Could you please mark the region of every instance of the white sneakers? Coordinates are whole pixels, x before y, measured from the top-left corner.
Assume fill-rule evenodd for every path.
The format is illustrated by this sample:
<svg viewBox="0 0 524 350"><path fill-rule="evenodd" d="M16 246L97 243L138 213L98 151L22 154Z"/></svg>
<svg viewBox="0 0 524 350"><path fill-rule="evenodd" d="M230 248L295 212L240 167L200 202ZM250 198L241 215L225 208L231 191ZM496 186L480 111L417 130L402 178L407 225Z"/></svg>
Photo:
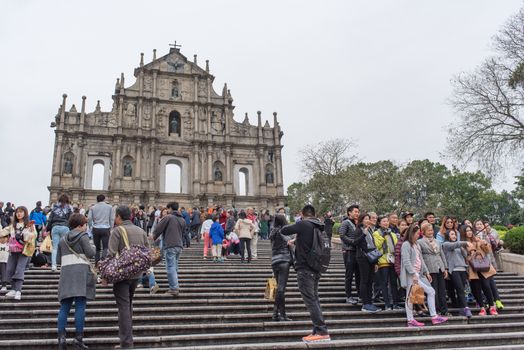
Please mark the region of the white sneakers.
<svg viewBox="0 0 524 350"><path fill-rule="evenodd" d="M6 294L6 298L13 298L18 301L21 300L21 292L19 291L11 290Z"/></svg>
<svg viewBox="0 0 524 350"><path fill-rule="evenodd" d="M1 291L6 291L7 289L6 285L5 287L4 285L0 290Z"/></svg>

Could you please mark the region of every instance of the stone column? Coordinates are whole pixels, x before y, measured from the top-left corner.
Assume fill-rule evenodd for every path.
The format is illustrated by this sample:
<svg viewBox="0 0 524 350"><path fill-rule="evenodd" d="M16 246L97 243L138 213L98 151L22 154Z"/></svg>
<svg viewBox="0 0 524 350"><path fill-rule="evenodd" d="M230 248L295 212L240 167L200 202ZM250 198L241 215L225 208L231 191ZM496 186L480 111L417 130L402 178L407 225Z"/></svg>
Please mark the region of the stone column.
<svg viewBox="0 0 524 350"><path fill-rule="evenodd" d="M232 176L233 170L231 156L231 148L228 144L228 146L226 146L226 166L225 164L226 170L226 193L231 193L233 192L232 183Z"/></svg>
<svg viewBox="0 0 524 350"><path fill-rule="evenodd" d="M155 140L151 140L150 162L150 173L149 180L150 178L149 187L149 191L153 191L157 190L156 185L156 179L158 178L157 173L158 175L159 171L164 171L163 169L159 169L157 164L156 161L156 142Z"/></svg>
<svg viewBox="0 0 524 350"><path fill-rule="evenodd" d="M73 186L77 188L80 187L80 183L81 175L83 172L81 168L81 159L83 152L83 135L78 135L79 139L78 139L76 144L75 145L75 164L73 174Z"/></svg>
<svg viewBox="0 0 524 350"><path fill-rule="evenodd" d="M136 151L136 155L135 178L135 190L141 190L141 160L142 156L141 152L142 148L142 142L140 139L137 143Z"/></svg>
<svg viewBox="0 0 524 350"><path fill-rule="evenodd" d="M283 189L283 181L282 166L281 151L279 147L275 148L275 181L277 188L277 195L281 196L282 195L284 194Z"/></svg>
<svg viewBox="0 0 524 350"><path fill-rule="evenodd" d="M198 77L196 74L194 77L194 102L197 102L198 100Z"/></svg>
<svg viewBox="0 0 524 350"><path fill-rule="evenodd" d="M121 166L122 140L120 137L116 139L116 148L115 167L114 176L115 182L115 188L113 189L119 190L122 188L121 185L121 173L120 168Z"/></svg>
<svg viewBox="0 0 524 350"><path fill-rule="evenodd" d="M207 180L208 184L212 183L213 181L213 168L212 170L213 164L212 165L213 159L213 150L211 145L208 145L207 150L207 170L208 168ZM209 189L208 187L208 191L209 193Z"/></svg>
<svg viewBox="0 0 524 350"><path fill-rule="evenodd" d="M54 186L60 186L61 179L62 161L62 151L63 135L60 133L58 133L56 139L55 151L54 160L53 179L52 184Z"/></svg>
<svg viewBox="0 0 524 350"><path fill-rule="evenodd" d="M195 144L193 148L193 178L193 194L195 195L199 193L200 191L200 179L201 175L199 169L199 163L200 165L199 156L199 150L198 145Z"/></svg>
<svg viewBox="0 0 524 350"><path fill-rule="evenodd" d="M264 160L264 149L260 147L257 151L258 158L259 176L259 194L261 195L265 195L266 193L265 173Z"/></svg>

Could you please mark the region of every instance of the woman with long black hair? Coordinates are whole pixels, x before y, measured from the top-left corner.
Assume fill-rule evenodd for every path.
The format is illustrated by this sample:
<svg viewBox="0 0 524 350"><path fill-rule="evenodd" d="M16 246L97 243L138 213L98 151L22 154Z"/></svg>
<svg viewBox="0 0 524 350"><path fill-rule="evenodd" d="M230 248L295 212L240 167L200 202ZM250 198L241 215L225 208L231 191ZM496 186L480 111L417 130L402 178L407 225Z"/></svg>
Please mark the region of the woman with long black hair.
<svg viewBox="0 0 524 350"><path fill-rule="evenodd" d="M275 321L291 321L291 319L287 317L285 309L285 292L289 274L290 267L293 263L293 257L289 245L292 240L292 236L285 236L281 234L281 228L288 224L285 215L277 214L274 220L274 225L269 236L271 242L272 252L272 267L275 278L277 281L277 291L274 304L274 309L272 319Z"/></svg>
<svg viewBox="0 0 524 350"><path fill-rule="evenodd" d="M369 261L365 254L376 249L372 234L372 225L369 214L364 213L359 216L355 237L356 236L354 243L357 248L356 257L360 274L360 289L359 294L362 299L363 305L361 311L365 312L374 313L383 310L372 303L372 286L375 274L376 264Z"/></svg>

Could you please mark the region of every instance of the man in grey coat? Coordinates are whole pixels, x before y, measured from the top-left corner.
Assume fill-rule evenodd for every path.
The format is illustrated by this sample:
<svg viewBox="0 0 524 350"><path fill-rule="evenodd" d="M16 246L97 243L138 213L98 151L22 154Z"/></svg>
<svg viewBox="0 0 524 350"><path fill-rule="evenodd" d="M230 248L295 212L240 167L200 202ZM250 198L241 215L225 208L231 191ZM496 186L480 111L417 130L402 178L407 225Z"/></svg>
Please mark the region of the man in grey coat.
<svg viewBox="0 0 524 350"><path fill-rule="evenodd" d="M113 227L115 218L113 208L108 204L104 202L105 198L103 194L97 195L97 204L91 207L88 214L88 223L93 235L93 240L96 250L95 263L107 255L109 237L111 228Z"/></svg>
<svg viewBox="0 0 524 350"><path fill-rule="evenodd" d="M132 303L135 290L138 283L138 279L142 273L139 274L130 279L119 282L113 284L113 290L118 308L118 320L119 328L120 348L133 348L132 319ZM115 224L119 226L112 230L109 242L108 256L115 256L117 252L120 253L125 247L125 243L122 236L123 228L126 232L128 237L129 245L141 245L149 248L146 232L141 228L135 225L130 221L131 217L131 212L128 206L120 206L116 209L115 218Z"/></svg>

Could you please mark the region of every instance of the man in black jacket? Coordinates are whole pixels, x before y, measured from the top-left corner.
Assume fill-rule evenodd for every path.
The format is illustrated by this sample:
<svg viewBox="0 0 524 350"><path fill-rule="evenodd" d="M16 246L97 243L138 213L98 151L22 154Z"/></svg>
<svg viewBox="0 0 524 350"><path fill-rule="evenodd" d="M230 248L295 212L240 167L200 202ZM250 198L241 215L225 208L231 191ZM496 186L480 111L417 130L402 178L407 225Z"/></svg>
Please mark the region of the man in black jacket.
<svg viewBox="0 0 524 350"><path fill-rule="evenodd" d="M303 219L299 222L282 228L281 233L287 236L297 234L296 240L295 261L295 269L297 272L297 280L298 288L301 294L306 307L309 311L313 326L312 334L302 338L303 341L308 343L313 342L329 341L330 337L323 316L318 293L318 286L320 278L320 272L314 270L307 264L307 257L312 248L315 226L324 231L324 225L315 216L315 211L314 207L310 205L306 205L302 210Z"/></svg>
<svg viewBox="0 0 524 350"><path fill-rule="evenodd" d="M339 229L339 233L342 244L343 255L345 267L345 284L346 302L355 305L358 303L358 298L353 298L351 292L353 276L355 276L355 281L357 293L357 297L360 289L360 275L356 255L356 247L354 243L356 230L356 227L359 214L359 205L350 205L347 211L348 217L343 221Z"/></svg>
<svg viewBox="0 0 524 350"><path fill-rule="evenodd" d="M179 292L178 273L178 262L183 249L183 236L185 232L186 223L184 219L178 211L179 207L178 202L171 202L166 205L170 215L168 215L159 221L155 228L153 235L155 240L158 239L163 233L163 247L166 263L166 270L168 279L169 289L166 294L174 296L178 296Z"/></svg>

